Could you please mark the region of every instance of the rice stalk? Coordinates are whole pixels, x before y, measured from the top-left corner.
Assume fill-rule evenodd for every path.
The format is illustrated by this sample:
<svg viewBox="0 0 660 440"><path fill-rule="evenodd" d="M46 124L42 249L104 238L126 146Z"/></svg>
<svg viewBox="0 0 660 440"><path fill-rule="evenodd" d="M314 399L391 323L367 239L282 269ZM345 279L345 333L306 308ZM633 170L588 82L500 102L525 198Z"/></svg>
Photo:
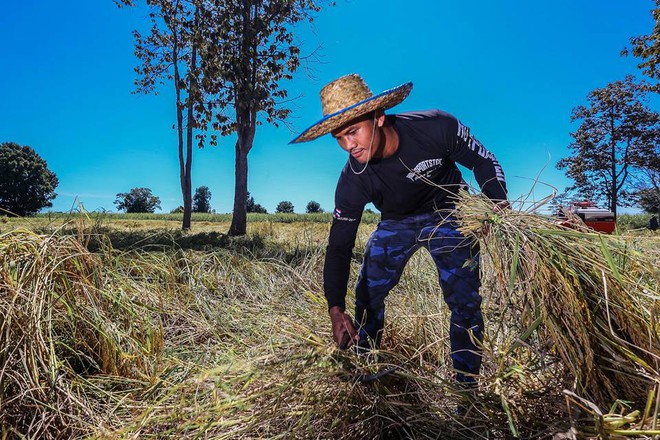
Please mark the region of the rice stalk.
<svg viewBox="0 0 660 440"><path fill-rule="evenodd" d="M200 253L149 243L122 253L109 246L92 255L99 265L85 278L104 294L93 300L94 313L79 305L61 306L68 318L80 316L96 324L98 338L110 338L130 355L131 368L117 368L113 376L95 367L104 363L85 349L93 344L78 341L88 334L77 333L67 345L91 366L84 374L60 376L84 410L73 408L67 420L76 420L76 436L107 439L159 438L241 438L358 439L407 438L411 439L545 438L569 428L562 390L571 387L577 374L563 356L580 356L587 349L557 349L555 332L586 314L601 321L597 329L609 337L595 353L595 362L603 356L633 356L652 366L651 345L639 349L619 341L625 328L638 329L620 317L620 283L629 283L629 267L636 268L639 250L633 242L626 242L624 256L609 239L587 234L594 251L585 253L589 260L601 255L601 266L582 276L586 269L568 259L551 254L556 240L573 247L584 233L544 225L532 238L543 241L545 254L533 255L527 234L514 234L501 250L483 240L484 362L478 391L460 390L451 380L447 314L432 261L421 251L411 259L399 286L390 293L383 349L366 357L336 350L331 339L327 308L322 292L323 241L313 234L326 234L318 227L297 231L286 224L262 228L267 239L251 247L232 241ZM645 393L638 413L625 406L602 405L604 434L625 431L652 432L657 421L658 399ZM549 296L560 289L549 286L535 287L543 275L570 286L577 285L584 306L570 306L565 313ZM656 273L637 272L636 285L657 296ZM657 331L657 300L634 302L652 318L646 334ZM590 423L576 423L585 434L599 435L597 411L582 410ZM87 250L74 247L52 257L58 267ZM497 234L506 214L485 216L491 227L491 237ZM41 414L59 405L50 395L36 403ZM358 379L394 366L395 370L368 384ZM25 424L4 424L2 431L11 438L16 426L26 433ZM51 437L69 437L51 426L44 427ZM135 350L127 336L137 338L144 348ZM588 293L597 287L602 296L597 303ZM460 417L453 415L458 403L468 411ZM549 269L541 267L548 256L557 260ZM354 276L360 266L359 256L351 263ZM582 390L583 377L576 392L584 399L590 396ZM608 363L602 374L616 378ZM646 380L654 371L638 367ZM554 273L557 267L566 268L563 279ZM43 337L59 347L58 337ZM571 329L578 336L591 328ZM618 344L628 351L613 351ZM627 397L618 391L615 400ZM348 294L349 311L354 298ZM542 295L521 292L538 290ZM618 276L609 267L615 263ZM56 237L63 242L72 238Z"/></svg>
<svg viewBox="0 0 660 440"><path fill-rule="evenodd" d="M492 268L493 279L500 290L509 292L508 301L519 309L524 325L532 329L542 322L542 331L550 338L556 351L575 379L578 392L602 405L620 399L643 402L650 388L659 382L660 336L657 320L658 282L660 271L657 264L632 246L623 236L605 236L582 229L568 229L536 214L511 210L496 213L493 204L485 198L464 193L455 212L463 225L462 232L481 239L482 253ZM483 235L484 224L490 233Z"/></svg>
<svg viewBox="0 0 660 440"><path fill-rule="evenodd" d="M2 432L30 438L54 438L73 437L98 420L97 410L80 385L84 376L96 374L119 375L128 378L144 378L153 374L150 358L162 348L162 335L152 323L149 314L145 314L134 304L127 304L123 293L106 289L102 261L71 237L45 236L22 230L0 234L0 388L0 425Z"/></svg>
<svg viewBox="0 0 660 440"><path fill-rule="evenodd" d="M507 437L509 421L499 405L504 398L510 403L510 417L522 435L549 431L556 408L545 412L545 416L519 410L532 400L556 406L546 391L556 384L527 378L524 370L509 366L510 374L499 383L499 394L488 392L471 397L468 417L456 418L452 413L464 394L451 380L446 322L447 316L430 260L421 253L412 258L408 275L390 301L391 314L381 352L367 358L336 350L331 340L326 301L320 293L323 253L318 249L302 260L255 259L229 252L167 254L133 256L139 261L157 258L159 269L184 265L191 274L180 278L177 298L166 298L163 307L167 354L178 359L177 372L161 378L130 405L140 409L137 416L123 416L122 422L104 426L94 438L316 438L372 439L385 438L435 438L462 439ZM366 385L357 380L367 374L374 374L396 365L396 371ZM527 390L522 396L508 390L513 384L524 382ZM169 276L145 275L152 282L163 283ZM483 381L486 389L493 367L489 364ZM181 257L189 263L177 262Z"/></svg>

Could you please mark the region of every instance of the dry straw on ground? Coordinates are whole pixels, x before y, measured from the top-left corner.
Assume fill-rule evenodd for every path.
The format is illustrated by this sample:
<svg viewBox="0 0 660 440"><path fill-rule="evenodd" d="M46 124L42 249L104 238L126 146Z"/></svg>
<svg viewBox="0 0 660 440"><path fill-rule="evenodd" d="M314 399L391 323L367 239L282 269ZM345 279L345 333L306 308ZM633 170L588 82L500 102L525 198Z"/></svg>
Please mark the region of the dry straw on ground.
<svg viewBox="0 0 660 440"><path fill-rule="evenodd" d="M104 399L104 391L91 386L87 379L96 375L111 375L129 379L146 377L153 373L149 358L163 346L160 326L151 321L140 301L127 295L119 285L117 290L106 290L104 264L99 256L92 254L72 236L41 236L28 231L19 230L0 235L0 372L0 406L2 434L39 438L65 438L75 436L80 428L99 419L95 407L99 398Z"/></svg>
<svg viewBox="0 0 660 440"><path fill-rule="evenodd" d="M9 438L88 438L188 438L411 439L542 438L564 431L571 438L571 416L578 432L594 436L650 438L658 422L655 395L648 393L657 388L658 326L657 322L658 266L626 237L607 237L561 228L540 217L514 210L495 215L487 202L467 195L456 214L464 219L466 231L479 234L485 221L491 225L491 233L482 240L486 329L481 386L475 393L456 388L450 379L446 308L439 294L434 266L424 252L414 255L401 282L388 298L388 318L382 351L366 357L338 351L331 341L325 301L321 294L324 230L301 224L295 239L276 244L280 226L266 223L254 229L264 235L241 241L215 240L228 246L200 252L153 245L125 252L103 246L93 254L80 244L90 238L84 232L77 237L16 231L0 235L0 304L3 317L0 350L0 432ZM359 383L358 378L394 366L398 369L370 384ZM466 411L458 418L454 413L458 404ZM369 234L368 229L361 229L360 242ZM359 255L351 267L359 269Z"/></svg>

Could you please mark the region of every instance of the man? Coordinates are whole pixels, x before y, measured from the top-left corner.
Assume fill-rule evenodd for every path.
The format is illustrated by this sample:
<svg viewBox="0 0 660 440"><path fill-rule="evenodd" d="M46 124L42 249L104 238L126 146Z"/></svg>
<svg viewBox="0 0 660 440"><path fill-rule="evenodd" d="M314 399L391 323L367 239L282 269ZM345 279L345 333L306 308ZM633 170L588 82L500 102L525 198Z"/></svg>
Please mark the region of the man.
<svg viewBox="0 0 660 440"><path fill-rule="evenodd" d="M328 302L334 340L342 349L355 345L359 353L379 346L384 325L385 298L398 281L409 258L421 246L428 248L437 267L443 296L451 311L450 339L453 365L458 383L472 383L480 371L481 356L477 341L481 341L483 331L477 246L459 233L456 220L452 215L455 194L466 185L456 164L472 169L484 195L496 202L506 204L506 189L503 171L493 154L484 148L456 118L439 110L391 115L385 115L384 111L402 102L413 88L411 82L374 96L360 76L352 74L333 81L321 90L323 118L292 141L292 143L309 141L330 132L342 149L349 153L348 161L341 174L336 188L334 217L330 233L324 268L324 290ZM345 312L345 301L352 251L364 207L371 201L381 212L381 221L367 243L363 263L356 287L355 324Z"/></svg>

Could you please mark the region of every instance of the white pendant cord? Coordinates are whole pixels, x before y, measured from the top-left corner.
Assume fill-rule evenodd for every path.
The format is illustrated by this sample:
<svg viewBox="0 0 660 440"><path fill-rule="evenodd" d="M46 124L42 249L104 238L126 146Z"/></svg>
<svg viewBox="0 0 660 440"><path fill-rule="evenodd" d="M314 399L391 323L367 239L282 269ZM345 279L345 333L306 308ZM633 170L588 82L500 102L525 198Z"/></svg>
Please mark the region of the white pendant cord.
<svg viewBox="0 0 660 440"><path fill-rule="evenodd" d="M352 167L351 158L352 158L349 154L349 166L354 174L359 175L361 174L367 169L371 155L372 148L375 135L376 123L376 116L374 113L374 119L373 124L372 135L369 148L368 158L364 165L364 167L358 172L356 172L354 168Z"/></svg>

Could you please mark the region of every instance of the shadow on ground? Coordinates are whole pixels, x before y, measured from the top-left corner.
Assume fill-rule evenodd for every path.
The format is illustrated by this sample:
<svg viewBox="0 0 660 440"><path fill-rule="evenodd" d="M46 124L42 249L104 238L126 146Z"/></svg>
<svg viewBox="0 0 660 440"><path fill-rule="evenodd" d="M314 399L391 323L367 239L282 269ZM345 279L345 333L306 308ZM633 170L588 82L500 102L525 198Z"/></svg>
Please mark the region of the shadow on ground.
<svg viewBox="0 0 660 440"><path fill-rule="evenodd" d="M291 264L299 263L322 250L317 246L294 246L269 240L258 234L253 234L235 237L217 231L193 233L177 230L158 229L125 231L102 227L96 227L89 230L72 229L46 230L38 230L36 233L70 235L75 236L92 252L101 252L109 249L123 251L154 252L163 252L185 250L208 252L227 250L255 259L275 259Z"/></svg>

